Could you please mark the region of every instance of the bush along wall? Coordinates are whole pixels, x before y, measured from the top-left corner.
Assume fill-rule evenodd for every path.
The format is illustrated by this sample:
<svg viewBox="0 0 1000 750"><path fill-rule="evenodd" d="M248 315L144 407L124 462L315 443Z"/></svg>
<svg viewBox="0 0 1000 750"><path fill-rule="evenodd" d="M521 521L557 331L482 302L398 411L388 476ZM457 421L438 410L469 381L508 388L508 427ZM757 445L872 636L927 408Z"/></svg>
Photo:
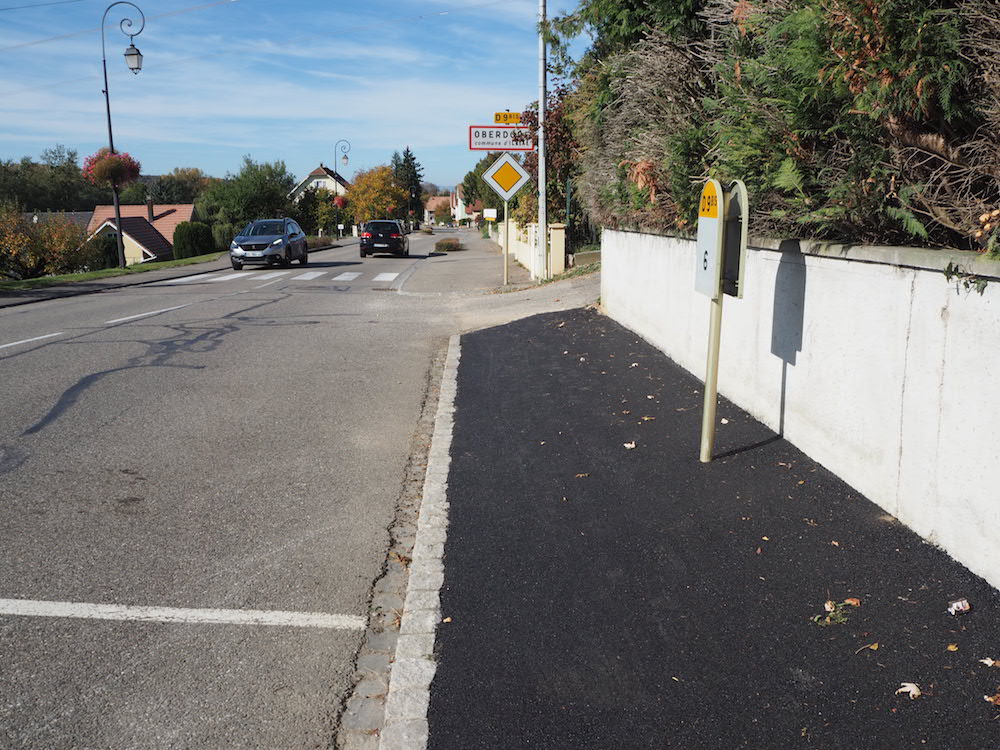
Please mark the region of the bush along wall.
<svg viewBox="0 0 1000 750"><path fill-rule="evenodd" d="M177 225L174 234L174 258L177 259L193 257L211 252L215 247L212 230L206 224L199 222L183 222Z"/></svg>
<svg viewBox="0 0 1000 750"><path fill-rule="evenodd" d="M567 95L575 137L581 145L579 188L590 216L603 225L685 233L693 229L700 186L706 177L745 179L751 194L754 233L880 244L942 245L1000 254L1000 14L996 0L717 0L679 4L648 18L636 9L630 37L619 39L608 30L628 28L628 18L616 26L602 15L619 12L600 0L585 0L561 27L574 33L589 25L596 41L573 68L575 84Z"/></svg>

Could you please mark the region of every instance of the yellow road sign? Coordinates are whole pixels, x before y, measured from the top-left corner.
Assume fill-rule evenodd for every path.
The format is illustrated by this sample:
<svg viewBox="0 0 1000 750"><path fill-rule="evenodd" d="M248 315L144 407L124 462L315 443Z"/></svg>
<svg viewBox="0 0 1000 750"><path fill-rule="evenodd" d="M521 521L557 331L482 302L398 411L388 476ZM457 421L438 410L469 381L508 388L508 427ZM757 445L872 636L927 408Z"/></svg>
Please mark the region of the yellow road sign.
<svg viewBox="0 0 1000 750"><path fill-rule="evenodd" d="M521 113L506 111L504 112L496 112L494 118L494 124L521 124Z"/></svg>
<svg viewBox="0 0 1000 750"><path fill-rule="evenodd" d="M483 173L483 180L505 201L510 200L531 177L526 171L509 153L505 153Z"/></svg>

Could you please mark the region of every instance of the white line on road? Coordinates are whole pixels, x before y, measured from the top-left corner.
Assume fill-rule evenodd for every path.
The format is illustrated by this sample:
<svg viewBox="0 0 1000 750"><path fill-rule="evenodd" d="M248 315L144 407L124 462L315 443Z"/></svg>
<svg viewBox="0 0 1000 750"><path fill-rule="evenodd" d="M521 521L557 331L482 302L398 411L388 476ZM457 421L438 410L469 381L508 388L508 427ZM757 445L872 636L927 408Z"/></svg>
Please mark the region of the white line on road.
<svg viewBox="0 0 1000 750"><path fill-rule="evenodd" d="M323 275L326 272L318 271L311 271L292 278L291 280L295 281L302 280L302 281L315 279Z"/></svg>
<svg viewBox="0 0 1000 750"><path fill-rule="evenodd" d="M276 626L353 630L366 628L366 619L360 616L305 612L220 609L193 609L166 607L154 607L9 599L0 599L0 616L5 615L154 622L188 624L220 624Z"/></svg>
<svg viewBox="0 0 1000 750"><path fill-rule="evenodd" d="M400 273L381 273L375 276L374 281L393 281Z"/></svg>
<svg viewBox="0 0 1000 750"><path fill-rule="evenodd" d="M263 284L258 285L253 288L258 289L266 287L280 282L282 279L274 279L276 280L269 281Z"/></svg>
<svg viewBox="0 0 1000 750"><path fill-rule="evenodd" d="M153 311L138 314L104 322L105 325L113 324L150 316L187 307L190 303L188 304L180 305Z"/></svg>
<svg viewBox="0 0 1000 750"><path fill-rule="evenodd" d="M157 282L152 285L172 285L209 280L216 275L216 271L211 273L205 273L192 276L166 280L165 281Z"/></svg>
<svg viewBox="0 0 1000 750"><path fill-rule="evenodd" d="M63 331L62 332L54 333L23 340L0 345L0 349L6 348L42 340L58 336L63 335Z"/></svg>
<svg viewBox="0 0 1000 750"><path fill-rule="evenodd" d="M246 275L242 272L237 272L239 273L230 274L210 279L210 281L215 282L219 282L239 278Z"/></svg>
<svg viewBox="0 0 1000 750"><path fill-rule="evenodd" d="M360 277L363 273L353 272L345 272L335 277L333 280L338 281L352 281Z"/></svg>
<svg viewBox="0 0 1000 750"><path fill-rule="evenodd" d="M279 271L275 272L271 272L254 277L258 280L264 280L278 277L286 275L291 272L287 271Z"/></svg>

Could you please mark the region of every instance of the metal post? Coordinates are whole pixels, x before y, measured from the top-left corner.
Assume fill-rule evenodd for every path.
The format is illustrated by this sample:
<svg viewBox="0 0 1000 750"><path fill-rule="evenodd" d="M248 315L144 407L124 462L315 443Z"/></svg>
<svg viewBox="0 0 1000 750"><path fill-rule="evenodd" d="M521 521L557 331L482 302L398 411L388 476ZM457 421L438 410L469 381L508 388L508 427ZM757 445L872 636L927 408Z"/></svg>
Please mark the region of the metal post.
<svg viewBox="0 0 1000 750"><path fill-rule="evenodd" d="M717 394L723 303L724 295L720 292L717 299L711 300L711 316L704 393L700 461L704 463L711 462L714 444L716 422Z"/></svg>
<svg viewBox="0 0 1000 750"><path fill-rule="evenodd" d="M503 285L506 286L509 282L509 257L509 201L504 201L504 210L505 214L504 221L504 236L503 259Z"/></svg>
<svg viewBox="0 0 1000 750"><path fill-rule="evenodd" d="M132 39L144 30L145 18L141 10L131 2L118 1L113 3L107 7L102 17L101 27L102 59L104 87L103 92L106 102L106 108L109 148L111 155L116 153L113 142L108 85L105 38L104 30L108 13L112 8L118 5L128 5L139 11L142 21L141 27L133 34L125 29L133 27L133 21L125 17L119 24L121 31ZM118 264L121 269L125 267L125 259L119 195L117 183L112 179L112 188L115 217L118 258Z"/></svg>
<svg viewBox="0 0 1000 750"><path fill-rule="evenodd" d="M538 190L539 194L538 211L538 230L536 256L537 275L544 280L549 277L549 266L547 261L548 247L548 236L546 182L545 123L545 113L547 101L547 69L545 32L546 14L546 0L539 0L539 71L538 130Z"/></svg>

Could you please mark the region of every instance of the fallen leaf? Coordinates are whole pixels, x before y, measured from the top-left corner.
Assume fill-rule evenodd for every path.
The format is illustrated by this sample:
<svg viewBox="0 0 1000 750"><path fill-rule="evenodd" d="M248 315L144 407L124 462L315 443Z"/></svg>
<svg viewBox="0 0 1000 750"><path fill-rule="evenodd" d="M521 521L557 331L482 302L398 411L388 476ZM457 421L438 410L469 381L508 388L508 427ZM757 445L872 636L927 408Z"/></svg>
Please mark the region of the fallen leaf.
<svg viewBox="0 0 1000 750"><path fill-rule="evenodd" d="M855 597L851 597L844 600L844 604L849 606L860 607L861 605L861 600Z"/></svg>
<svg viewBox="0 0 1000 750"><path fill-rule="evenodd" d="M672 678L671 678L673 681L680 682L679 678L675 677L677 676L672 676Z"/></svg>
<svg viewBox="0 0 1000 750"><path fill-rule="evenodd" d="M568 350L566 351L565 352L564 350L563 355L567 355L568 354Z"/></svg>
<svg viewBox="0 0 1000 750"><path fill-rule="evenodd" d="M644 416L640 419L642 419L642 421L651 421L655 420L655 417L649 416Z"/></svg>
<svg viewBox="0 0 1000 750"><path fill-rule="evenodd" d="M831 545L838 547L840 546L840 543L837 541L831 541Z"/></svg>
<svg viewBox="0 0 1000 750"><path fill-rule="evenodd" d="M778 466L782 466L790 469L792 464L783 462L778 462L777 464Z"/></svg>
<svg viewBox="0 0 1000 750"><path fill-rule="evenodd" d="M762 554L762 549L761 547L757 547L756 550L756 554L758 555Z"/></svg>
<svg viewBox="0 0 1000 750"><path fill-rule="evenodd" d="M624 447L629 450L636 448L636 444L633 440L632 442L627 442L623 444Z"/></svg>
<svg viewBox="0 0 1000 750"><path fill-rule="evenodd" d="M581 362L585 362L586 360L586 358L584 357L580 357L579 361Z"/></svg>
<svg viewBox="0 0 1000 750"><path fill-rule="evenodd" d="M946 650L950 652L956 652L960 649L959 648L958 644L954 643L951 643L947 645Z"/></svg>
<svg viewBox="0 0 1000 750"><path fill-rule="evenodd" d="M1000 660L996 660L991 658L985 658L978 661L983 664L990 667L1000 666Z"/></svg>
<svg viewBox="0 0 1000 750"><path fill-rule="evenodd" d="M805 480L801 480L796 484L801 485L803 485L805 482Z"/></svg>
<svg viewBox="0 0 1000 750"><path fill-rule="evenodd" d="M630 410L624 410L623 409L622 414L629 415L631 414Z"/></svg>
<svg viewBox="0 0 1000 750"><path fill-rule="evenodd" d="M760 537L765 541L769 541L769 537L765 536Z"/></svg>
<svg viewBox="0 0 1000 750"><path fill-rule="evenodd" d="M915 699L921 696L922 694L917 684L903 682L905 683L901 683L901 687L895 691L895 694L903 693L908 695L911 700Z"/></svg>
<svg viewBox="0 0 1000 750"><path fill-rule="evenodd" d="M448 623L452 622L452 618L450 616L445 618L441 621L444 623Z"/></svg>
<svg viewBox="0 0 1000 750"><path fill-rule="evenodd" d="M638 367L639 365L639 363L635 362L630 364L630 368Z"/></svg>
<svg viewBox="0 0 1000 750"><path fill-rule="evenodd" d="M984 695L984 700L993 704L1000 706L1000 691L998 693L992 696L988 696Z"/></svg>
<svg viewBox="0 0 1000 750"><path fill-rule="evenodd" d="M835 602L831 600L827 600L824 604L825 611L829 613L834 611L837 606Z"/></svg>
<svg viewBox="0 0 1000 750"><path fill-rule="evenodd" d="M723 418L720 420L721 424L728 424L729 422L729 420L725 418Z"/></svg>
<svg viewBox="0 0 1000 750"><path fill-rule="evenodd" d="M585 478L590 476L590 474L588 473L579 473L574 476L577 478Z"/></svg>
<svg viewBox="0 0 1000 750"><path fill-rule="evenodd" d="M565 325L565 321L562 322L561 321L557 327L560 328L564 327Z"/></svg>
<svg viewBox="0 0 1000 750"><path fill-rule="evenodd" d="M804 522L809 526L813 527L817 527L818 523L813 519L803 519Z"/></svg>
<svg viewBox="0 0 1000 750"><path fill-rule="evenodd" d="M649 399L651 400L655 398L653 395L647 395L647 399Z"/></svg>
<svg viewBox="0 0 1000 750"><path fill-rule="evenodd" d="M855 651L855 655L866 649L874 651L878 650L879 646L879 642L875 642L870 644L865 645Z"/></svg>
<svg viewBox="0 0 1000 750"><path fill-rule="evenodd" d="M562 502L567 502L568 500L568 498L564 496L561 499Z"/></svg>

